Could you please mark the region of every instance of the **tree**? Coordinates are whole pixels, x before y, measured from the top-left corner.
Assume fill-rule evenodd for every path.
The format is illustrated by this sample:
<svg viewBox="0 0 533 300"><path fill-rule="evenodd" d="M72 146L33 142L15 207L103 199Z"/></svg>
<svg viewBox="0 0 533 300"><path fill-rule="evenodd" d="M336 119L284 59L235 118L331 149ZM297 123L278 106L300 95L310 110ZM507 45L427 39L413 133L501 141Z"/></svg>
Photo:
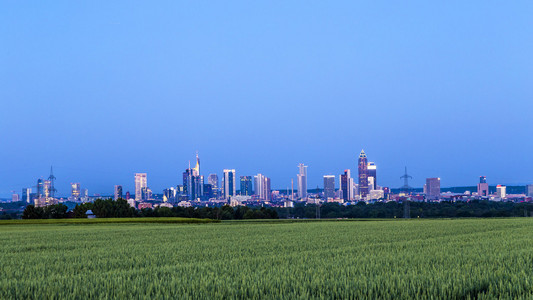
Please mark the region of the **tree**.
<svg viewBox="0 0 533 300"><path fill-rule="evenodd" d="M22 216L23 219L39 219L43 218L44 211L43 210L41 207L36 207L33 205L28 205L24 210Z"/></svg>
<svg viewBox="0 0 533 300"><path fill-rule="evenodd" d="M66 218L67 216L68 207L61 203L59 204L46 206L44 210L45 211L44 216L48 217L46 218L57 219Z"/></svg>
<svg viewBox="0 0 533 300"><path fill-rule="evenodd" d="M73 210L74 216L76 218L86 218L86 211L88 210L92 210L93 208L93 203L88 202L88 203L77 204Z"/></svg>

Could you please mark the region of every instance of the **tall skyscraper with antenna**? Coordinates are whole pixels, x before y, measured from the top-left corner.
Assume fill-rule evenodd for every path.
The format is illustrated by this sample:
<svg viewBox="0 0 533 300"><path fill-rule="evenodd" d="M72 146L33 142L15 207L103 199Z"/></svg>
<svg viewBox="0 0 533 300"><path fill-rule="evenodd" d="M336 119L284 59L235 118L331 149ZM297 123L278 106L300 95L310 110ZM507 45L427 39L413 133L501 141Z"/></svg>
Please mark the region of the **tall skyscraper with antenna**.
<svg viewBox="0 0 533 300"><path fill-rule="evenodd" d="M369 193L368 178L368 162L367 157L363 149L359 155L358 164L359 186L359 194L361 198L365 198Z"/></svg>
<svg viewBox="0 0 533 300"><path fill-rule="evenodd" d="M184 190L187 195L189 200L195 200L199 198L203 197L204 177L200 175L200 162L198 152L196 154L196 163L194 168L190 168L190 160L189 163L189 167L183 174L183 184Z"/></svg>

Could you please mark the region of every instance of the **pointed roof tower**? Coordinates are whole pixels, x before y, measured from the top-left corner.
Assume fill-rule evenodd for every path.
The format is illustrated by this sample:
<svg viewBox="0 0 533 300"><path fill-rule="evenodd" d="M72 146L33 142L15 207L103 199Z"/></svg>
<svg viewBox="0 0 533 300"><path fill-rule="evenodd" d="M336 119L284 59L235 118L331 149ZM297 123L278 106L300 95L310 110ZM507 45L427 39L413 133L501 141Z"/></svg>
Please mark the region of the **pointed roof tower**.
<svg viewBox="0 0 533 300"><path fill-rule="evenodd" d="M195 171L197 176L199 176L200 172L200 162L198 152L196 152L196 165L194 169Z"/></svg>

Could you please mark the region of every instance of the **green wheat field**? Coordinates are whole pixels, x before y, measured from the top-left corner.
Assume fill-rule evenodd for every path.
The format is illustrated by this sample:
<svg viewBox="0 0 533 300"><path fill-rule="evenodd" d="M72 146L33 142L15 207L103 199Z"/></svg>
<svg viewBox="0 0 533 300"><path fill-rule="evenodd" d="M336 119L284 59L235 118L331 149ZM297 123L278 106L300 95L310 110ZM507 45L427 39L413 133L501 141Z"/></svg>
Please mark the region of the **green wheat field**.
<svg viewBox="0 0 533 300"><path fill-rule="evenodd" d="M504 219L336 221L298 222L231 222L184 224L180 223L133 223L39 224L11 223L0 227L0 299L89 299L93 298L122 299L249 299L456 299L533 298L533 218Z"/></svg>

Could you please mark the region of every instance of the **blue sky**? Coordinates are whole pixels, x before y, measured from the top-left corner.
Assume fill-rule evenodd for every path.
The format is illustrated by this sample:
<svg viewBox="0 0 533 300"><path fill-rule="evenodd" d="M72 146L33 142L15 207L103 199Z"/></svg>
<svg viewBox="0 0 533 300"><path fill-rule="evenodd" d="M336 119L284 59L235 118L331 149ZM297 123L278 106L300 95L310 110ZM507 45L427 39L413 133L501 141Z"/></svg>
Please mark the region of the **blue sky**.
<svg viewBox="0 0 533 300"><path fill-rule="evenodd" d="M209 2L187 1L64 1L40 2L3 1L0 5L0 144L0 197L32 185L54 165L59 194L67 195L69 182L79 182L92 193L110 194L114 184L122 184L125 190L133 191L133 173L148 172L148 185L156 192L181 183L181 173L199 150L203 173L222 173L223 168L236 168L238 176L262 173L272 178L273 188L288 188L300 162L308 164L309 187L322 186L322 174L339 174L347 167L355 171L357 154L364 148L370 160L378 165L378 184L398 188L405 164L414 178L413 185L421 187L426 177L441 177L443 186L474 185L479 175L486 175L490 184L523 184L533 182L532 137L533 88L533 1L456 1L412 1L393 3L386 1L225 1Z"/></svg>

